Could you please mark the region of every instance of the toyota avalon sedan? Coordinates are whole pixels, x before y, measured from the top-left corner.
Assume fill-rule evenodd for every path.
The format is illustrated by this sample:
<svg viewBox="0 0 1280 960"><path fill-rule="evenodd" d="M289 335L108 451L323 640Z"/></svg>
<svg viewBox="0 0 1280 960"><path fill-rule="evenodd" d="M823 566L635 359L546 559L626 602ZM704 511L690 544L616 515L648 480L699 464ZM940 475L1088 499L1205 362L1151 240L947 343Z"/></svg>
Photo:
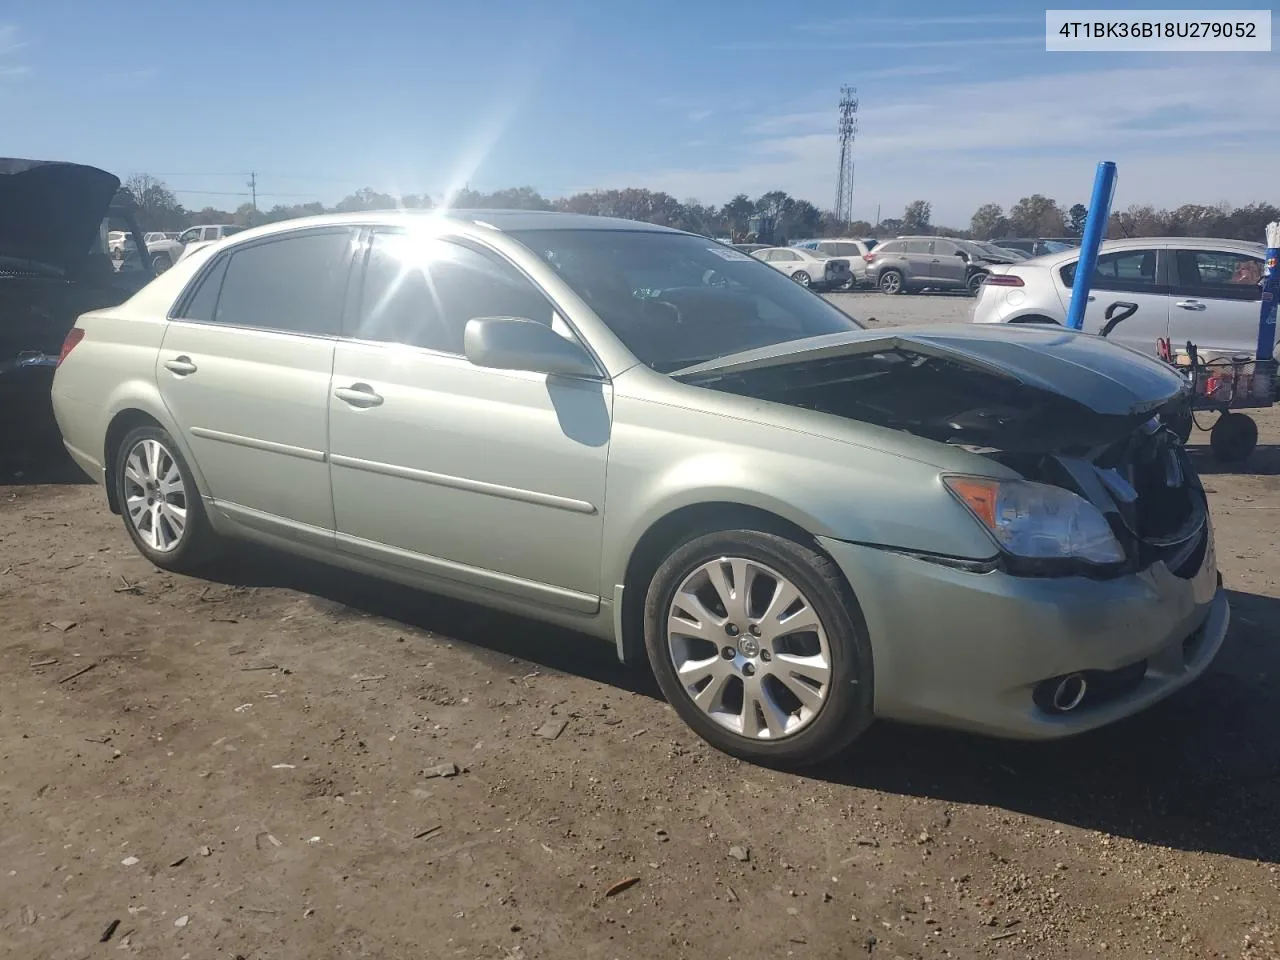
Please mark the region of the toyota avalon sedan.
<svg viewBox="0 0 1280 960"><path fill-rule="evenodd" d="M1229 619L1202 485L1166 420L1187 403L1182 379L1159 362L1094 337L1053 329L967 326L869 331L765 263L709 239L651 225L561 213L351 213L273 224L194 252L122 305L82 315L63 346L52 395L67 450L99 483L139 551L160 568L197 573L232 540L253 541L365 573L564 625L650 664L673 707L696 732L723 751L768 764L807 764L839 751L878 717L1037 740L1093 729L1150 706L1201 675L1221 647Z"/></svg>

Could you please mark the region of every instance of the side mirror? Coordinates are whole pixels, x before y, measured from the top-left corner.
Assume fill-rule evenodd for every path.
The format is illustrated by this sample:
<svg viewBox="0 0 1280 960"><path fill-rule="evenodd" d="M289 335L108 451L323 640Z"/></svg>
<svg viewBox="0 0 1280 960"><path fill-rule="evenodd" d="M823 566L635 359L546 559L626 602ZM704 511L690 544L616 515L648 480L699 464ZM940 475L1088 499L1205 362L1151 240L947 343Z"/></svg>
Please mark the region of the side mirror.
<svg viewBox="0 0 1280 960"><path fill-rule="evenodd" d="M497 317L469 319L464 332L464 351L468 360L477 366L501 369L528 371L562 376L594 378L599 376L599 370L595 362L582 346L559 335L549 325L523 318Z"/></svg>
<svg viewBox="0 0 1280 960"><path fill-rule="evenodd" d="M970 256L964 251L957 251L957 256L963 260L968 261Z"/></svg>

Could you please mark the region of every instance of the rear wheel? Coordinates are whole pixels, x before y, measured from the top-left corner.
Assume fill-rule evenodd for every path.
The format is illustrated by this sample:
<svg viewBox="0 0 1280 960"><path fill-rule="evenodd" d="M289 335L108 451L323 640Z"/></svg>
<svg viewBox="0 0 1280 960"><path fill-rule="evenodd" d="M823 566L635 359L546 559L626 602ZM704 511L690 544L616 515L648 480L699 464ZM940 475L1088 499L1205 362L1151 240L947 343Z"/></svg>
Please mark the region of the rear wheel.
<svg viewBox="0 0 1280 960"><path fill-rule="evenodd" d="M158 274L164 272L172 266L171 257L165 253L161 253L154 256L151 261L154 272Z"/></svg>
<svg viewBox="0 0 1280 960"><path fill-rule="evenodd" d="M676 549L656 571L645 599L645 640L650 663L668 701L692 729L719 750L752 761L785 766L812 764L841 751L872 721L872 658L860 616L839 571L829 559L795 540L753 530L733 530L702 535Z"/></svg>
<svg viewBox="0 0 1280 960"><path fill-rule="evenodd" d="M189 468L169 434L157 426L147 425L133 430L124 439L118 449L115 462L117 495L126 529L139 551L156 566L176 572L194 573L218 553L218 538L209 523L202 500Z"/></svg>
<svg viewBox="0 0 1280 960"><path fill-rule="evenodd" d="M792 279L797 283L805 287L809 287L812 281L810 275L804 271L797 271L792 274Z"/></svg>
<svg viewBox="0 0 1280 960"><path fill-rule="evenodd" d="M904 287L902 275L899 271L893 270L886 270L880 276L878 282L878 287L881 293L889 295L897 295L903 292Z"/></svg>
<svg viewBox="0 0 1280 960"><path fill-rule="evenodd" d="M986 272L975 272L969 276L966 282L966 289L970 296L977 296L981 287L987 276Z"/></svg>

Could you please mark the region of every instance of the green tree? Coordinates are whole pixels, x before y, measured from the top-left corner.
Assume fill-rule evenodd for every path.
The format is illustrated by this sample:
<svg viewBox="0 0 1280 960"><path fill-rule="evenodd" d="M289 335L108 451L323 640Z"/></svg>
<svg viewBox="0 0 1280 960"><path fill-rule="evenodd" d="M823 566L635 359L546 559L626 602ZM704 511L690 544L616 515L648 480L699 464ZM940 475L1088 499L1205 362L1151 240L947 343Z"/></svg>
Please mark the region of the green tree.
<svg viewBox="0 0 1280 960"><path fill-rule="evenodd" d="M1062 236L1066 230L1064 219L1056 201L1039 194L1034 194L1018 201L1009 212L1010 227L1015 235L1026 237L1047 237Z"/></svg>
<svg viewBox="0 0 1280 960"><path fill-rule="evenodd" d="M755 204L744 194L738 194L722 207L721 213L731 231L735 235L742 235L747 231L749 219L756 213Z"/></svg>
<svg viewBox="0 0 1280 960"><path fill-rule="evenodd" d="M174 195L163 182L148 174L134 174L126 179L119 190L133 204L138 221L143 230L176 230L182 228L187 220L187 213Z"/></svg>
<svg viewBox="0 0 1280 960"><path fill-rule="evenodd" d="M345 197L334 207L334 211L339 213L394 209L397 205L395 198L390 195L378 192L368 187L364 187Z"/></svg>
<svg viewBox="0 0 1280 960"><path fill-rule="evenodd" d="M1079 202L1069 208L1065 224L1068 234L1072 236L1082 236L1087 220L1088 208Z"/></svg>
<svg viewBox="0 0 1280 960"><path fill-rule="evenodd" d="M970 232L975 239L986 240L1002 237L1007 234L1009 227L1009 220L1005 217L1002 206L995 203L987 203L980 206L971 217Z"/></svg>
<svg viewBox="0 0 1280 960"><path fill-rule="evenodd" d="M931 205L928 201L920 200L911 201L906 207L902 219L904 229L910 233L929 233L931 224Z"/></svg>

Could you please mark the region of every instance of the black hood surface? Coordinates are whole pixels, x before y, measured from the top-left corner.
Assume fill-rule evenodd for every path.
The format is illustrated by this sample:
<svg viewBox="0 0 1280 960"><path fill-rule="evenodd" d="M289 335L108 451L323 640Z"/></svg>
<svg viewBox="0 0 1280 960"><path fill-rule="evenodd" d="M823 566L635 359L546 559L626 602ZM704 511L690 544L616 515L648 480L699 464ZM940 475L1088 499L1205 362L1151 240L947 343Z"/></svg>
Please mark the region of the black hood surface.
<svg viewBox="0 0 1280 960"><path fill-rule="evenodd" d="M854 331L790 342L742 353L676 371L670 376L683 382L855 418L942 441L1030 451L1057 451L1109 442L1187 397L1187 382L1168 365L1095 336L1055 328L996 325L953 324L928 327Z"/></svg>
<svg viewBox="0 0 1280 960"><path fill-rule="evenodd" d="M120 180L109 172L90 166L66 162L0 158L0 256L36 261L66 270L79 264L92 247L101 224L120 186Z"/></svg>

